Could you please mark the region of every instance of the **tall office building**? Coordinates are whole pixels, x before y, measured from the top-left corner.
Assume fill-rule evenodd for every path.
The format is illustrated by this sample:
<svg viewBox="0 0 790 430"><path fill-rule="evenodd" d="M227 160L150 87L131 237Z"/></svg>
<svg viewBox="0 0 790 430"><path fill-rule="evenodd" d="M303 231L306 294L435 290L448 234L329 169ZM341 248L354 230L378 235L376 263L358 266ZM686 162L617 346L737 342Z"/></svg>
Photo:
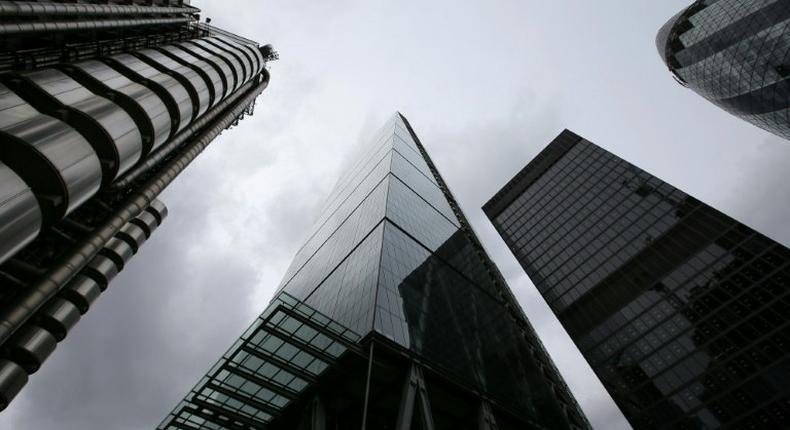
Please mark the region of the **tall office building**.
<svg viewBox="0 0 790 430"><path fill-rule="evenodd" d="M5 408L85 312L164 219L167 208L155 198L216 136L251 112L256 98L266 87L270 78L264 64L277 55L270 48L199 22L199 10L182 1L151 0L95 3L0 1L0 227L0 409Z"/></svg>
<svg viewBox="0 0 790 430"><path fill-rule="evenodd" d="M714 428L775 429L790 427L790 250L733 219L569 131L564 131L485 205L484 210L634 428L643 429L710 429Z"/></svg>
<svg viewBox="0 0 790 430"><path fill-rule="evenodd" d="M161 424L158 429L452 429L560 429L590 427L495 266L487 256L454 199L408 122L399 113L352 159L343 172L306 241L293 260L272 303Z"/></svg>
<svg viewBox="0 0 790 430"><path fill-rule="evenodd" d="M790 2L783 0L697 0L669 20L659 31L656 42L660 55L678 81L728 112L779 136L790 139L790 57Z"/></svg>

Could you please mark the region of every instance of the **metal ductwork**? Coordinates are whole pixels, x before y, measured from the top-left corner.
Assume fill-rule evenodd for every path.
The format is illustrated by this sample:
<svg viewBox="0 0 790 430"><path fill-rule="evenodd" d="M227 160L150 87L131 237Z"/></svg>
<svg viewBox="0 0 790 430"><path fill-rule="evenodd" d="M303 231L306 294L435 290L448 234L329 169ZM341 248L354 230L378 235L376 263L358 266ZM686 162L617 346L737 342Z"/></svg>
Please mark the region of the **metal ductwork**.
<svg viewBox="0 0 790 430"><path fill-rule="evenodd" d="M91 306L102 293L101 288L97 282L91 278L81 274L78 275L61 291L60 296L68 300L77 307L81 314L85 314L89 310Z"/></svg>
<svg viewBox="0 0 790 430"><path fill-rule="evenodd" d="M131 259L134 252L126 239L120 233L110 239L85 268L80 271L56 296L48 300L22 328L3 346L0 361L0 410L7 406L26 383L29 375L35 373L56 348L57 343L64 340L72 329L107 287L109 283L124 267L125 263ZM150 206L128 222L124 227L131 227L139 231L142 237L147 237L140 224L145 225L150 232L155 231L167 215L167 208L160 200L153 200Z"/></svg>
<svg viewBox="0 0 790 430"><path fill-rule="evenodd" d="M38 314L36 324L50 332L58 342L63 340L74 325L79 321L81 314L76 306L72 303L66 300L59 298L55 298L46 305Z"/></svg>
<svg viewBox="0 0 790 430"><path fill-rule="evenodd" d="M156 198L218 135L251 112L255 100L268 85L267 59L256 43L235 37L201 37L212 32L199 25L163 25L195 23L197 9L189 7L162 7L139 4L125 5L0 1L0 34L5 47L0 84L0 139L3 143L0 159L0 277L13 292L0 295L0 408L4 409L56 347L65 338L168 215L167 207ZM23 41L29 42L30 51L18 57L9 51ZM90 32L97 37L88 47L75 32ZM156 25L141 32L130 28ZM8 17L22 17L15 23ZM35 36L7 37L28 34Z"/></svg>
<svg viewBox="0 0 790 430"><path fill-rule="evenodd" d="M21 366L29 375L35 373L56 348L57 342L56 338L46 330L40 327L33 325L29 325L21 330L9 341L9 345L5 347L8 358Z"/></svg>
<svg viewBox="0 0 790 430"><path fill-rule="evenodd" d="M251 79L263 72L265 64L257 48L216 37L206 38L71 64L28 72L4 75L0 80L0 104L8 108L0 111L0 136L4 141L4 150L0 155L0 196L5 197L0 202L0 264L35 238L39 231L58 222L100 191L123 177L120 186L127 186L132 180L159 163L239 98L251 85ZM142 243L134 228L127 227L133 250Z"/></svg>
<svg viewBox="0 0 790 430"><path fill-rule="evenodd" d="M55 16L74 16L89 17L94 16L153 15L184 14L200 13L200 9L189 6L179 7L100 4L60 3L31 2L17 1L0 1L0 17L26 17Z"/></svg>
<svg viewBox="0 0 790 430"><path fill-rule="evenodd" d="M184 24L194 21L189 17L174 17L171 18L116 19L108 20L74 21L54 21L30 22L4 23L0 24L0 35L7 36L12 36L30 33L43 33L82 32L94 30L102 30L163 25L174 24Z"/></svg>
<svg viewBox="0 0 790 430"><path fill-rule="evenodd" d="M5 260L34 239L39 232L42 220L40 207L31 188L15 173L5 164L0 163L0 261Z"/></svg>
<svg viewBox="0 0 790 430"><path fill-rule="evenodd" d="M27 383L28 379L28 374L21 366L11 361L2 359L0 362L0 410L5 409L8 405Z"/></svg>

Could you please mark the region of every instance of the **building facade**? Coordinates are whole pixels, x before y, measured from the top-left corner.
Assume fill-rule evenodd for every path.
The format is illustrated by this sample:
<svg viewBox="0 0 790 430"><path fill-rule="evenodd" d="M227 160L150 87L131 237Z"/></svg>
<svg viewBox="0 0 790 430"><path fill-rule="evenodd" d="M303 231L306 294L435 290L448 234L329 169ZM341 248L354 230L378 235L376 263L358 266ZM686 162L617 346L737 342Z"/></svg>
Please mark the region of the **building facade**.
<svg viewBox="0 0 790 430"><path fill-rule="evenodd" d="M0 410L10 402L112 280L165 218L168 210L156 197L216 136L251 112L256 98L270 81L265 64L277 55L269 48L199 22L199 10L185 1L110 1L99 4L52 1L3 1L0 5L0 180Z"/></svg>
<svg viewBox="0 0 790 430"><path fill-rule="evenodd" d="M669 20L660 30L656 42L660 55L678 81L728 112L781 137L790 139L790 57L790 3L782 0L697 0Z"/></svg>
<svg viewBox="0 0 790 430"><path fill-rule="evenodd" d="M321 212L317 222L286 273L273 302L162 423L158 429L332 429L339 428L396 429L560 429L590 427L495 266L486 255L460 209L408 122L398 113L350 160Z"/></svg>
<svg viewBox="0 0 790 430"><path fill-rule="evenodd" d="M787 428L790 424L790 256L789 249L575 134L565 130L483 207L485 212L632 425L640 429Z"/></svg>

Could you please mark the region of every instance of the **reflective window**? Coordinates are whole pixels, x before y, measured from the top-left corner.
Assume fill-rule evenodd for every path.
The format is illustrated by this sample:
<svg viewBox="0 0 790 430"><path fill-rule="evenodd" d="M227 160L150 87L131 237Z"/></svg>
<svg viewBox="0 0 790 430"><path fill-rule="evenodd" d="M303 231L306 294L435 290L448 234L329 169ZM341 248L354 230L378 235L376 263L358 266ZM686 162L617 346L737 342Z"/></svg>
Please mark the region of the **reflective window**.
<svg viewBox="0 0 790 430"><path fill-rule="evenodd" d="M786 428L790 414L787 401L790 396L790 352L787 334L790 330L790 250L581 138L575 145L549 166L532 166L544 172L508 201L500 202L501 212L489 213L489 217L634 427L648 428L716 428L727 425L745 427L758 422L771 423L770 428ZM546 151L559 146L559 137Z"/></svg>

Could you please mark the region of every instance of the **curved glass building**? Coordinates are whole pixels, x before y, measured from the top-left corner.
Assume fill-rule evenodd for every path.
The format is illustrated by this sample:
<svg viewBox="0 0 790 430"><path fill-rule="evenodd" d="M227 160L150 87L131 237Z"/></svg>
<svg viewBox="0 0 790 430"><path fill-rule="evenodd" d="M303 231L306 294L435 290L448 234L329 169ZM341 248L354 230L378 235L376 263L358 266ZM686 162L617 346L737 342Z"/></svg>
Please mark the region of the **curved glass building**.
<svg viewBox="0 0 790 430"><path fill-rule="evenodd" d="M659 53L678 81L730 113L779 136L790 139L790 43L790 2L781 0L698 0L669 20L660 30L656 40Z"/></svg>

